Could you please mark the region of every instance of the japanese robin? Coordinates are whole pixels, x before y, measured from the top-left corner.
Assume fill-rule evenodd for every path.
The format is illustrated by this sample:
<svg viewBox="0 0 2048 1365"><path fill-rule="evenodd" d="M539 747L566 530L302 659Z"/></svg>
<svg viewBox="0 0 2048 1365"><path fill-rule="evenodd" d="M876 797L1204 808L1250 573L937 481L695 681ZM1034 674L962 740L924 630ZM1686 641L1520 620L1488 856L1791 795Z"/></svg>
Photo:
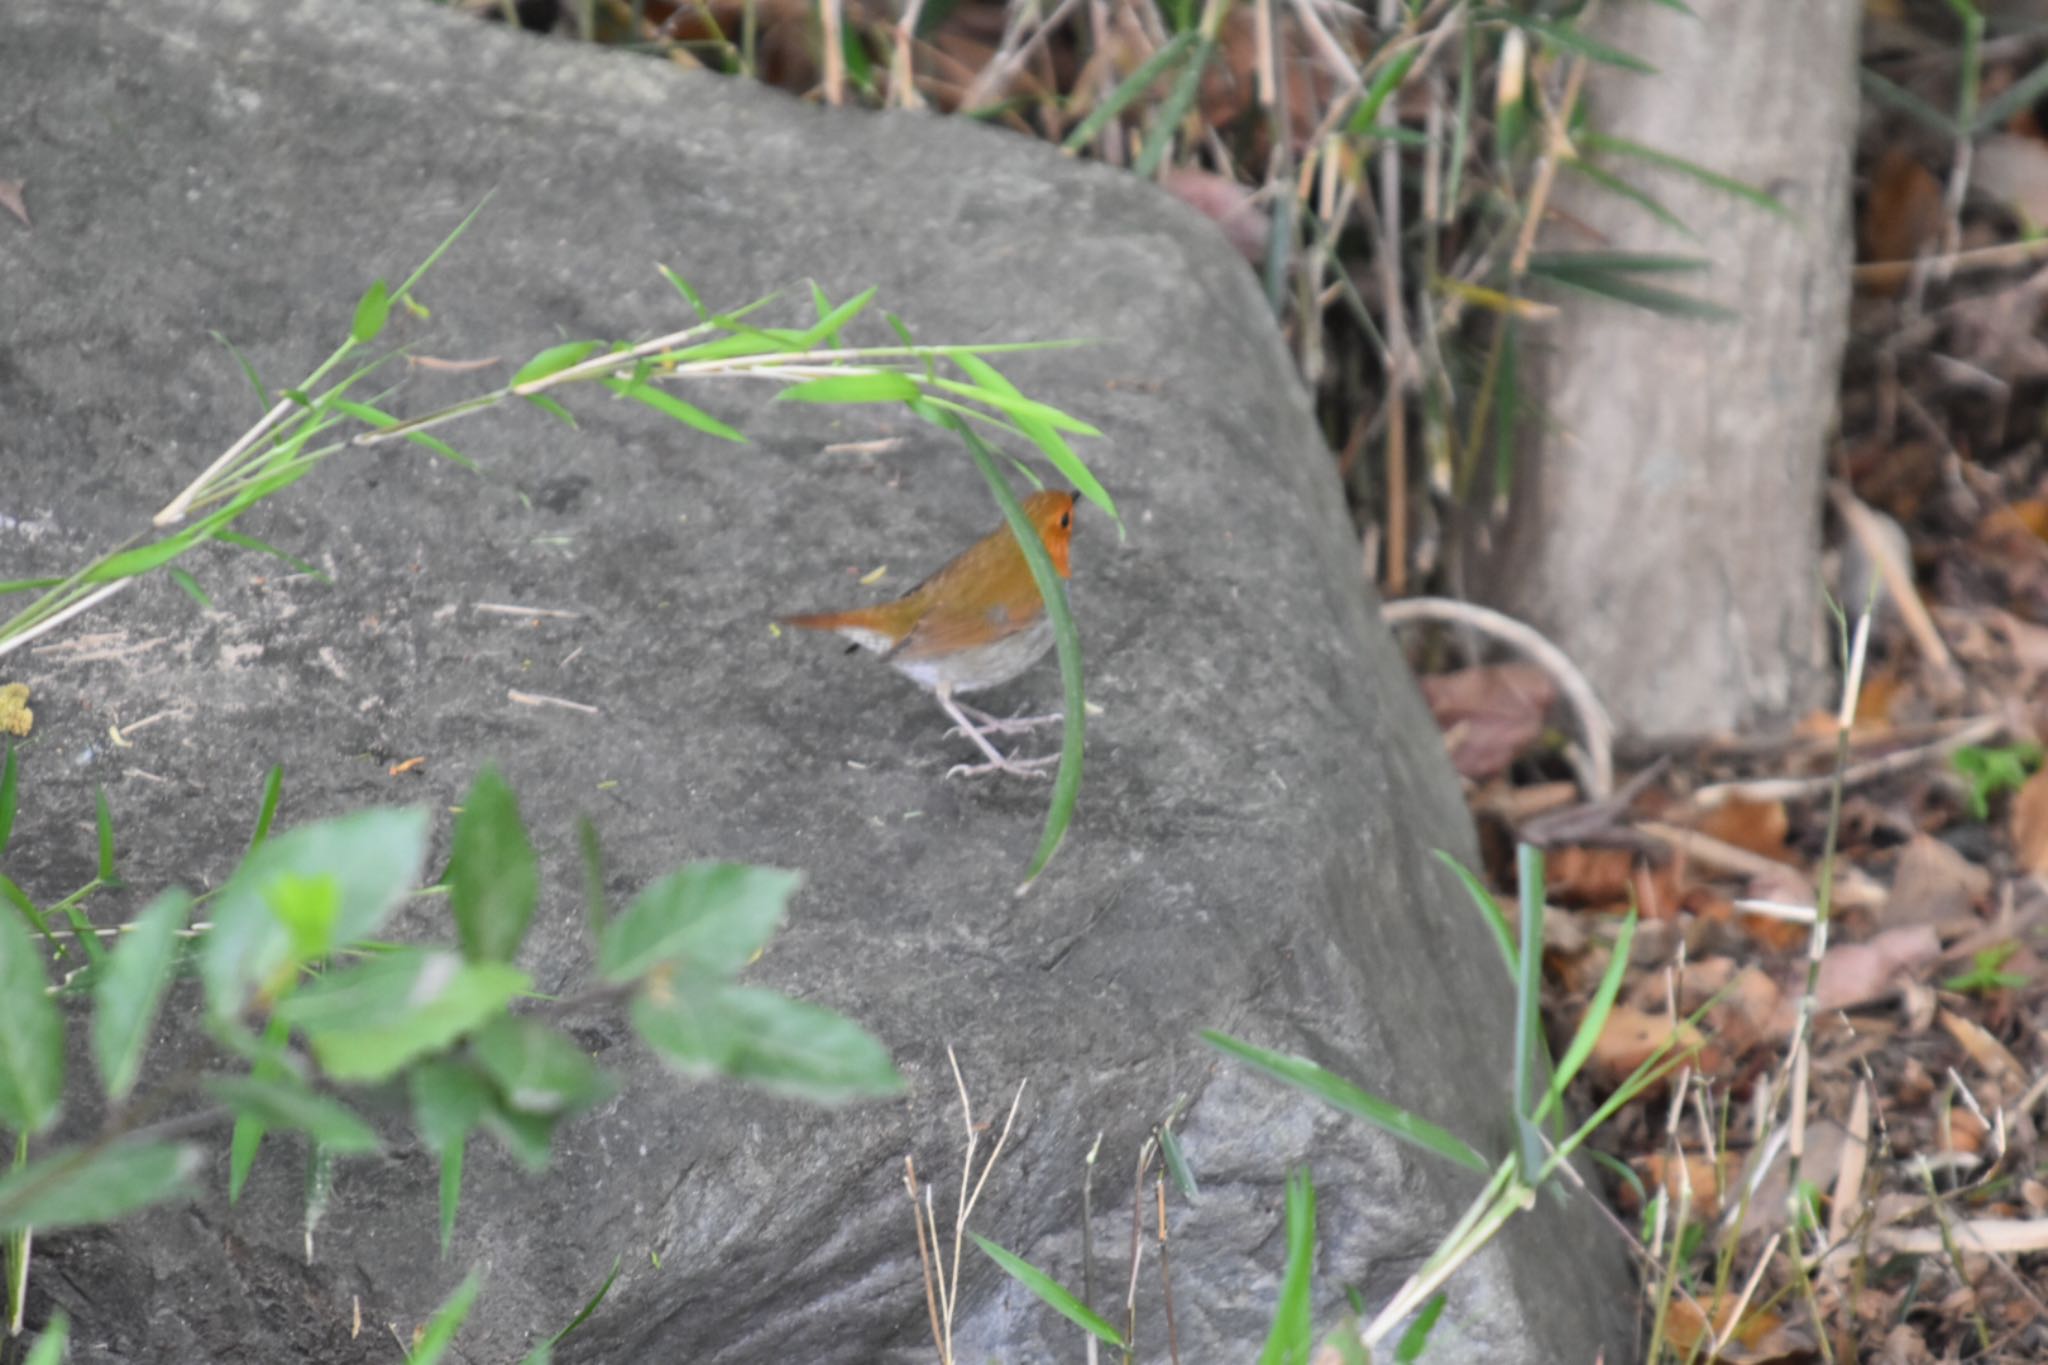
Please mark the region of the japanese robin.
<svg viewBox="0 0 2048 1365"><path fill-rule="evenodd" d="M800 614L781 618L784 625L833 632L872 652L933 695L958 728L987 756L984 765L957 765L948 776L998 772L1043 777L1042 766L1058 761L1058 754L1018 761L999 752L987 736L1024 731L1061 719L1060 715L999 719L954 701L955 695L992 688L1016 678L1043 657L1054 643L1054 628L1020 545L1006 524L968 548L894 601L842 611ZM1072 524L1078 494L1044 489L1031 495L1021 504L1063 580L1069 577Z"/></svg>

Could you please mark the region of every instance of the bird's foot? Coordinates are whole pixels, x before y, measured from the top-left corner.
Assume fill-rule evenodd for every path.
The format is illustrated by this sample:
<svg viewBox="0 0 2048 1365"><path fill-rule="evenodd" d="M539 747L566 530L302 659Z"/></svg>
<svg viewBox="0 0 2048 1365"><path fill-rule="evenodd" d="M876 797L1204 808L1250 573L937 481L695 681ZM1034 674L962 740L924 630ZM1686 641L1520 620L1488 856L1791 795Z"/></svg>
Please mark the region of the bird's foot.
<svg viewBox="0 0 2048 1365"><path fill-rule="evenodd" d="M961 712L972 721L976 730L983 735L1005 735L1029 733L1046 726L1064 723L1064 713L1052 713L1034 716L1019 715L1005 718L956 702ZM955 727L949 734L966 734L964 727Z"/></svg>
<svg viewBox="0 0 2048 1365"><path fill-rule="evenodd" d="M1019 777L1046 779L1052 775L1044 769L1059 762L1061 755L1056 753L1025 759L1016 759L998 755L994 760L978 764L957 764L948 770L946 777L976 777L1000 772Z"/></svg>

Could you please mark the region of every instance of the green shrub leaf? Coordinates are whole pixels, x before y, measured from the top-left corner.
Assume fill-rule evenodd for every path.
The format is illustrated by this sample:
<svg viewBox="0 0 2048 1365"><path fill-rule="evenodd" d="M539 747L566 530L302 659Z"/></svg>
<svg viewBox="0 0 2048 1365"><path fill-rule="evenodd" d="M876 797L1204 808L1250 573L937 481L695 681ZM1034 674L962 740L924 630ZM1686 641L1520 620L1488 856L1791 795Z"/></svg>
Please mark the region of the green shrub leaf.
<svg viewBox="0 0 2048 1365"><path fill-rule="evenodd" d="M683 958L698 969L721 975L736 973L759 953L782 921L788 901L802 883L800 872L725 862L698 862L687 865L648 887L602 929L597 962L601 974L616 982L632 981L660 963Z"/></svg>
<svg viewBox="0 0 2048 1365"><path fill-rule="evenodd" d="M203 1087L239 1115L246 1115L271 1128L303 1131L323 1146L342 1154L376 1151L381 1146L375 1133L364 1121L339 1102L316 1093L291 1079L260 1079L254 1076L218 1076L205 1079Z"/></svg>
<svg viewBox="0 0 2048 1365"><path fill-rule="evenodd" d="M642 1038L670 1065L691 1076L721 1075L817 1103L826 1104L898 1094L904 1085L885 1047L861 1027L835 1012L765 990L705 980L694 984L661 981L635 999L631 1017Z"/></svg>
<svg viewBox="0 0 2048 1365"><path fill-rule="evenodd" d="M496 1016L531 983L526 974L501 963L467 963L451 952L406 948L311 982L280 1003L275 1015L306 1034L317 1059L332 1078L347 1082L373 1082L388 1078L414 1059L442 1048Z"/></svg>
<svg viewBox="0 0 2048 1365"><path fill-rule="evenodd" d="M47 993L47 982L41 957L22 922L12 911L0 910L0 1127L19 1133L39 1133L56 1115L62 1093L64 1069L64 1031L59 1009Z"/></svg>
<svg viewBox="0 0 2048 1365"><path fill-rule="evenodd" d="M203 1160L199 1149L189 1145L161 1143L153 1144L117 1144L95 1152L83 1147L58 1149L0 1179L0 1234L30 1226L45 1229L109 1222L180 1194Z"/></svg>
<svg viewBox="0 0 2048 1365"><path fill-rule="evenodd" d="M521 943L538 899L539 880L535 855L522 822L516 796L494 768L485 767L473 783L455 825L448 875L451 905L464 955L473 961L511 961Z"/></svg>
<svg viewBox="0 0 2048 1365"><path fill-rule="evenodd" d="M253 988L273 985L288 967L372 934L417 880L427 842L427 813L417 809L371 809L323 821L268 838L249 855L221 892L200 964L213 1010L224 1015L238 1014Z"/></svg>
<svg viewBox="0 0 2048 1365"><path fill-rule="evenodd" d="M182 888L171 888L160 895L141 913L130 932L123 935L95 984L91 1036L94 1058L109 1098L119 1100L133 1088L141 1059L175 960L178 932L186 926L192 900Z"/></svg>

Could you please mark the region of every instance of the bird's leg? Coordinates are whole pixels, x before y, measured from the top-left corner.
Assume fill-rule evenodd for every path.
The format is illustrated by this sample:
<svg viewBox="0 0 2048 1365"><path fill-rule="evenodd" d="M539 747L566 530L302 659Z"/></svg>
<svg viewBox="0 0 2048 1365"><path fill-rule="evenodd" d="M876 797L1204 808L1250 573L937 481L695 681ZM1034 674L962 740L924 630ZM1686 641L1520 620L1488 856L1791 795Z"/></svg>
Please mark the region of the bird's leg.
<svg viewBox="0 0 2048 1365"><path fill-rule="evenodd" d="M952 697L950 687L942 686L935 689L934 695L940 705L959 727L961 732L971 739L990 761L984 765L956 765L947 775L973 776L994 772L1005 772L1016 776L1045 777L1047 773L1037 770L1049 761L1056 761L1058 755L1032 760L1012 760L996 749L979 729L971 723Z"/></svg>
<svg viewBox="0 0 2048 1365"><path fill-rule="evenodd" d="M961 712L973 720L982 735L998 735L1028 733L1042 727L1065 722L1063 712L1034 716L1017 716L1002 718L964 703L956 703Z"/></svg>

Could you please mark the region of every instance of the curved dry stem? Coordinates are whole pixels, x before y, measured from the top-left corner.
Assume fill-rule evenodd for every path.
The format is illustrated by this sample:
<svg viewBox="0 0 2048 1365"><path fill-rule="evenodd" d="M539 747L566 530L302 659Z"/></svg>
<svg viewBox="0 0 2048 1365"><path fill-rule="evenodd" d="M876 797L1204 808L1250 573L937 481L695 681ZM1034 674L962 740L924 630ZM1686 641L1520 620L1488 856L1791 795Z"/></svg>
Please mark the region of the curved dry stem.
<svg viewBox="0 0 2048 1365"><path fill-rule="evenodd" d="M1421 620L1468 626L1520 652L1551 676L1576 717L1587 751L1587 762L1579 777L1589 800L1603 800L1613 792L1613 722L1589 681L1563 651L1531 627L1491 608L1445 598L1413 598L1383 606L1382 616L1391 626Z"/></svg>

